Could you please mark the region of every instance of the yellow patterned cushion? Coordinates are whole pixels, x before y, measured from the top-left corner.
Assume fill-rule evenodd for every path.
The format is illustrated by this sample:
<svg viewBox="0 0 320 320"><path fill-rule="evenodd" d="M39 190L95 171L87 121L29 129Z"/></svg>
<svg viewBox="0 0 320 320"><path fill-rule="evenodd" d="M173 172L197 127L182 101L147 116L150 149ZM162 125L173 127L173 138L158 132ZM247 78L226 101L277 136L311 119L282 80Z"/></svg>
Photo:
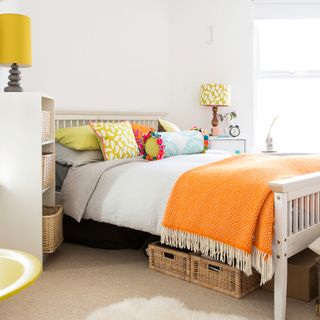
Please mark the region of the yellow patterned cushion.
<svg viewBox="0 0 320 320"><path fill-rule="evenodd" d="M132 158L137 156L139 152L138 148L133 132L131 125L127 120L126 122L114 123L90 123L90 126L95 133L98 139L105 160L121 159Z"/></svg>

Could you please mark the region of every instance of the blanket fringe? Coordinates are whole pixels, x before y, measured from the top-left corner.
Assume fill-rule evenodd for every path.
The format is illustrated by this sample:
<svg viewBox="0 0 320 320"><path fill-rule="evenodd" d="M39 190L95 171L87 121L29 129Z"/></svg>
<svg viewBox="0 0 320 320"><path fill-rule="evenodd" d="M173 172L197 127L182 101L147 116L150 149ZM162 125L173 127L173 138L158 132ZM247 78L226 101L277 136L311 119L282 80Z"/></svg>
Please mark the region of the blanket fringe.
<svg viewBox="0 0 320 320"><path fill-rule="evenodd" d="M200 253L237 268L244 272L248 276L252 274L252 267L256 269L261 275L261 285L265 283L271 279L273 275L273 267L272 256L262 252L260 250L253 246L252 255L242 250L221 242L183 231L170 229L162 226L161 235L161 243L174 247L183 249L187 249L197 253Z"/></svg>

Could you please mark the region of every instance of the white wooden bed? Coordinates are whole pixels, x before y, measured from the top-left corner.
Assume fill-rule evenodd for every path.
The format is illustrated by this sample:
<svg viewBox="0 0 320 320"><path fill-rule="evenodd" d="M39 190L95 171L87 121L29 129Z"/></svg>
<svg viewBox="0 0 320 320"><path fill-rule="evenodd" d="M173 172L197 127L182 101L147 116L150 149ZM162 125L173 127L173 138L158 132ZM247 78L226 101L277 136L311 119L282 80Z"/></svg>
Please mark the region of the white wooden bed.
<svg viewBox="0 0 320 320"><path fill-rule="evenodd" d="M274 320L284 320L286 315L287 270L287 262L288 258L305 249L309 244L320 236L320 172L310 174L277 181L273 181L268 184L274 193L275 215L275 231L273 247L273 257L275 274L274 309ZM117 122L126 120L148 125L157 128L157 119L165 117L167 113L132 113L110 112L76 112L56 111L56 128L61 128L86 125L90 121L113 122Z"/></svg>
<svg viewBox="0 0 320 320"><path fill-rule="evenodd" d="M165 118L168 113L162 112L98 112L88 112L60 111L56 111L55 118L55 124L56 128L76 127L86 125L90 122L88 121L97 122L115 122L128 121L146 125L158 129L158 118Z"/></svg>

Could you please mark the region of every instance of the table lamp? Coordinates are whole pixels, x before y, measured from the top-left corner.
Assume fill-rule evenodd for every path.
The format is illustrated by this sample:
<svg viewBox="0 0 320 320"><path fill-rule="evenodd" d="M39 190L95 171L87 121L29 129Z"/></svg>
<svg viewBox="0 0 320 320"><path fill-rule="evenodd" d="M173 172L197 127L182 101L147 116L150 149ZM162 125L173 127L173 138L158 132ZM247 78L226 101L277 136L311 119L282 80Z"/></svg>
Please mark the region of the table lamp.
<svg viewBox="0 0 320 320"><path fill-rule="evenodd" d="M19 67L30 67L32 63L31 48L31 25L30 18L24 15L18 14L0 14L0 65L11 67L10 72L8 86L4 88L4 92L22 92L23 90L20 86L19 80L21 80Z"/></svg>
<svg viewBox="0 0 320 320"><path fill-rule="evenodd" d="M231 96L231 86L228 84L202 84L200 92L200 105L203 106L212 107L213 117L211 123L212 124L211 135L219 135L219 131L218 127L219 121L217 115L218 107L225 107L230 106Z"/></svg>

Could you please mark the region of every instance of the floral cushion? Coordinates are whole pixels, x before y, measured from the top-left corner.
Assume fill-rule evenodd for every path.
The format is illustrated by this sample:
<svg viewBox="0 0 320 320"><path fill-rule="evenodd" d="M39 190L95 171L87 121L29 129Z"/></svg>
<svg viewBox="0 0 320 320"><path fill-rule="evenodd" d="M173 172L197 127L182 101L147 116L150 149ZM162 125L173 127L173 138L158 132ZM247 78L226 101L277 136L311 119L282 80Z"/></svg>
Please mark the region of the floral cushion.
<svg viewBox="0 0 320 320"><path fill-rule="evenodd" d="M155 131L155 129L151 127L144 125L133 123L132 126L133 131L135 138L137 144L139 149L140 155L143 154L143 136L149 132L150 131Z"/></svg>
<svg viewBox="0 0 320 320"><path fill-rule="evenodd" d="M180 155L195 154L205 152L206 149L205 142L208 138L208 136L204 136L200 131L196 130L190 130L192 131L168 132L150 132L144 136L144 158L148 160L159 160L163 158L173 156Z"/></svg>
<svg viewBox="0 0 320 320"><path fill-rule="evenodd" d="M90 123L90 127L95 133L97 137L100 144L101 150L105 160L121 159L132 158L137 156L139 152L138 148L133 132L131 125L127 120L126 122L114 123Z"/></svg>

